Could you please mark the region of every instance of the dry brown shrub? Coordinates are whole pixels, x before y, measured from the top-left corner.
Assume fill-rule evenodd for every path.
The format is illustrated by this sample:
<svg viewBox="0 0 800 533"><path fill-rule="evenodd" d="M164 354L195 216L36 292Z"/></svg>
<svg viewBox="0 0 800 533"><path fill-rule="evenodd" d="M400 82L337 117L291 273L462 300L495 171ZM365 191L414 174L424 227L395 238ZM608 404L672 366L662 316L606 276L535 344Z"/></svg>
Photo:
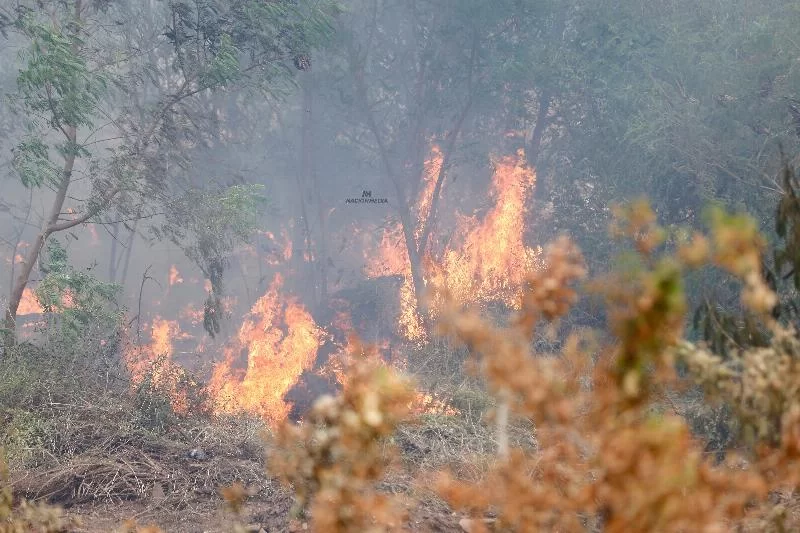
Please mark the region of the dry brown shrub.
<svg viewBox="0 0 800 533"><path fill-rule="evenodd" d="M754 530L787 530L785 509L769 504L770 491L796 488L800 479L800 345L796 332L774 323L769 314L777 299L764 281L759 260L764 243L751 220L714 211L710 235L696 234L682 243L675 257L656 255L666 236L646 202L615 210L615 231L634 239L639 266L591 285L605 296L614 344L601 346L582 333L569 336L558 353L531 353L536 333L564 316L578 296L574 285L586 275L581 253L569 239L561 238L547 248L545 266L530 276L519 314L504 328L442 295L445 306L440 316L439 333L462 342L471 354L472 366L484 379L496 402L494 419L497 453L477 482L446 472L439 476L434 487L451 505L475 518L462 523L471 532L491 529L498 531L727 531L739 525ZM301 505L310 499L315 526L321 531L361 531L399 523L400 518L373 489L387 465L379 444L407 414L408 393L387 370L379 380L376 367L362 362L352 367L353 377L341 398L320 400L306 425L282 429L273 466L296 487ZM682 281L685 270L713 263L742 280L742 303L772 331L771 347L740 351L730 362L682 340L687 306ZM685 387L674 371L679 357L707 390L736 409L746 427L752 428L754 446L745 460L731 456L720 464L711 464L683 417L653 407L666 396L662 392ZM536 446L515 446L508 437L512 419L530 419L536 428Z"/></svg>
<svg viewBox="0 0 800 533"><path fill-rule="evenodd" d="M25 500L15 503L9 480L8 473L5 460L0 449L0 533L58 533L67 531L76 524L74 520L67 519L59 507L31 503Z"/></svg>
<svg viewBox="0 0 800 533"><path fill-rule="evenodd" d="M375 485L384 475L390 460L387 456L390 452L386 439L393 434L398 425L409 418L409 407L415 396L410 384L383 364L376 355L353 339L351 343L353 356L345 368L346 381L338 397L325 396L317 400L306 420L301 425L285 424L275 434L274 450L269 459L270 471L295 488L299 508L309 504L313 528L317 531L333 532L354 531L385 531L399 528L403 520L403 506L397 497L391 497L376 490Z"/></svg>

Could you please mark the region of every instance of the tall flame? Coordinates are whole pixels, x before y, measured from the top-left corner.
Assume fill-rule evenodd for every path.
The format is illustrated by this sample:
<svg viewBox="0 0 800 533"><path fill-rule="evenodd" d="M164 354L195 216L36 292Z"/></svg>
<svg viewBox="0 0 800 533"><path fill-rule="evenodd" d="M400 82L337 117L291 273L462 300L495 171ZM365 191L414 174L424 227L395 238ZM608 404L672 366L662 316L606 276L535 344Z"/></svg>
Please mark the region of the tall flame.
<svg viewBox="0 0 800 533"><path fill-rule="evenodd" d="M183 279L180 273L175 265L171 265L169 273L169 285L171 286L183 283Z"/></svg>
<svg viewBox="0 0 800 533"><path fill-rule="evenodd" d="M423 232L426 221L431 209L436 183L443 165L443 155L439 146L435 144L432 147L430 157L425 161L423 170L424 186L420 192L417 203L417 226L415 229L415 240L418 246Z"/></svg>
<svg viewBox="0 0 800 533"><path fill-rule="evenodd" d="M525 162L524 154L521 149L516 156L506 156L494 160L494 170L490 196L494 204L481 221L474 216L461 218L456 234L454 246L446 250L441 261L433 263L435 271L433 275L439 285L445 287L458 301L472 303L476 302L503 301L508 307L517 308L526 274L535 268L541 249L525 246L524 239L525 217L527 210L527 201L534 187L536 178L535 172Z"/></svg>
<svg viewBox="0 0 800 533"><path fill-rule="evenodd" d="M516 155L500 157L493 160L494 168L489 196L493 204L484 216L459 216L457 227L441 255L435 256L430 246L425 249L423 258L426 281L446 289L459 301L466 303L501 301L511 308L518 307L520 294L526 274L535 268L540 249L526 246L524 240L527 203L535 185L536 177L534 170L526 164L524 153L521 149ZM376 256L368 257L366 270L367 276L404 275L404 282L400 289L400 303L399 332L406 338L413 341L425 339L426 334L417 311L410 265L403 235L402 227L399 223L383 232ZM434 145L424 168L424 184L416 203L417 224L414 230L418 243L431 208L436 179L444 162L440 148Z"/></svg>
<svg viewBox="0 0 800 533"><path fill-rule="evenodd" d="M192 337L182 332L179 323L174 320L167 320L156 316L151 323L151 342L147 345L130 347L125 354L125 360L134 386L138 386L149 379L151 390L159 391L168 397L174 410L179 413L187 413L189 406L187 391L180 385L186 374L185 370L171 359L174 352L173 340Z"/></svg>

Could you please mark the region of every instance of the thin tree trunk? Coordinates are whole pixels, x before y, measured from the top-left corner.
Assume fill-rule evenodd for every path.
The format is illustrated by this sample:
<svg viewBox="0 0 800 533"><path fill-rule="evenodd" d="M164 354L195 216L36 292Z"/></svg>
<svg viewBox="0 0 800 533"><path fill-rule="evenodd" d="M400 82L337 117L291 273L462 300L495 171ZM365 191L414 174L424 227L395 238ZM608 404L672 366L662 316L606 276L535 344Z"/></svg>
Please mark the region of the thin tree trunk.
<svg viewBox="0 0 800 533"><path fill-rule="evenodd" d="M528 144L526 157L528 161L532 166L536 167L538 158L540 151L543 134L549 122L547 116L550 108L550 104L552 99L552 95L549 89L544 89L540 95L536 123L533 130L531 140Z"/></svg>
<svg viewBox="0 0 800 533"><path fill-rule="evenodd" d="M118 266L117 254L119 231L119 222L115 222L112 226L111 234L112 238L110 254L108 278L110 283L114 283L116 279L117 268Z"/></svg>
<svg viewBox="0 0 800 533"><path fill-rule="evenodd" d="M470 56L468 76L468 94L466 103L457 117L453 128L448 136L447 143L435 185L426 219L422 228L422 233L417 248L418 257L424 257L430 235L432 231L439 203L440 196L447 170L450 164L457 140L462 130L464 122L472 107L473 101L473 74L478 44L478 37L474 36Z"/></svg>
<svg viewBox="0 0 800 533"><path fill-rule="evenodd" d="M135 242L136 230L138 224L138 220L136 220L131 230L125 249L123 262L123 269L120 281L119 280L120 285L124 286L126 282L132 254L132 250Z"/></svg>
<svg viewBox="0 0 800 533"><path fill-rule="evenodd" d="M303 172L306 177L306 183L310 186L309 195L311 203L315 204L317 231L315 245L317 252L315 259L317 288L315 301L318 306L324 305L328 295L328 262L329 254L327 244L327 232L326 215L320 190L320 185L316 170L316 151L314 135L314 81L313 70L304 75L303 86L303 106L304 110L302 142L303 158Z"/></svg>
<svg viewBox="0 0 800 533"><path fill-rule="evenodd" d="M21 271L13 283L9 300L9 305L5 316L6 328L10 331L9 340L13 345L17 311L35 263L38 259L46 239L54 230L59 221L70 184L75 161L75 155L68 151L62 171L62 178L48 216L44 221L41 228L34 241L28 250L21 266ZM68 142L75 143L76 138L76 128L67 126L66 130Z"/></svg>

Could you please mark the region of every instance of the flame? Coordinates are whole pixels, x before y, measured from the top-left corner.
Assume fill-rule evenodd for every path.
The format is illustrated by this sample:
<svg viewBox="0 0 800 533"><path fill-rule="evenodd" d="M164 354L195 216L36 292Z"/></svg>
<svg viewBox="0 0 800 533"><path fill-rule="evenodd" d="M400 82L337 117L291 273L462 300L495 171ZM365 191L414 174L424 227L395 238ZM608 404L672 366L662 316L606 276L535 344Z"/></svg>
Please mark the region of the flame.
<svg viewBox="0 0 800 533"><path fill-rule="evenodd" d="M152 329L152 336L150 352L154 355L171 356L173 352L172 338L177 336L180 332L180 327L177 321L171 320L165 320L157 317L153 320Z"/></svg>
<svg viewBox="0 0 800 533"><path fill-rule="evenodd" d="M436 414L448 416L453 416L458 415L460 411L435 395L429 393L417 392L414 399L409 406L413 413L418 415L427 414Z"/></svg>
<svg viewBox="0 0 800 533"><path fill-rule="evenodd" d="M183 283L184 281L175 265L171 265L169 273L169 285L172 286Z"/></svg>
<svg viewBox="0 0 800 533"><path fill-rule="evenodd" d="M133 383L137 385L143 381L157 359L162 358L169 360L173 353L172 339L180 333L180 327L177 321L163 319L157 316L153 320L151 326L151 344L129 350L126 356L126 363L131 374Z"/></svg>
<svg viewBox="0 0 800 533"><path fill-rule="evenodd" d="M192 337L182 332L179 323L175 320L167 320L157 316L153 320L151 326L151 341L149 345L134 347L126 351L125 358L126 364L131 375L131 380L134 387L141 385L148 378L152 388L165 394L170 400L173 410L178 413L187 413L189 408L189 403L186 389L181 386L181 382L186 376L184 369L171 360L174 352L173 340Z"/></svg>
<svg viewBox="0 0 800 533"><path fill-rule="evenodd" d="M312 317L295 298L282 296L281 291L283 280L279 273L273 280L266 293L256 301L239 330L237 341L227 349L225 361L215 367L209 390L215 395L217 411L228 412L245 411L257 414L273 424L282 421L291 409L283 400L284 395L296 382L303 371L311 368L324 332L316 326ZM247 361L240 361L241 355L245 355Z"/></svg>
<svg viewBox="0 0 800 533"><path fill-rule="evenodd" d="M435 185L443 164L443 155L439 146L435 144L432 147L430 157L425 161L423 170L424 186L420 193L417 205L417 227L414 234L416 243L418 245L424 230L424 226L431 209Z"/></svg>
<svg viewBox="0 0 800 533"><path fill-rule="evenodd" d="M368 276L372 278L384 276L403 275L403 282L399 290L400 311L398 327L399 332L407 339L413 341L423 341L426 337L425 329L416 307L416 300L407 249L405 245L402 227L398 224L384 231L376 256L368 257L365 271Z"/></svg>
<svg viewBox="0 0 800 533"><path fill-rule="evenodd" d="M179 317L190 322L192 326L198 326L202 324L204 319L204 310L196 307L191 304L187 304L186 306L182 308L179 314Z"/></svg>
<svg viewBox="0 0 800 533"><path fill-rule="evenodd" d="M17 315L42 314L44 311L33 291L29 287L25 287L17 311Z"/></svg>
<svg viewBox="0 0 800 533"><path fill-rule="evenodd" d="M91 246L96 246L100 244L100 241L98 233L95 226L89 223L88 228L91 238Z"/></svg>
<svg viewBox="0 0 800 533"><path fill-rule="evenodd" d="M494 170L489 195L493 203L484 216L459 216L456 230L442 253L436 258L429 245L422 259L426 283L445 289L459 301L468 304L502 301L511 308L518 308L521 291L527 273L536 267L541 248L525 246L524 240L527 203L535 185L536 172L526 164L524 152L520 149L516 155L493 159ZM397 223L383 232L375 256L367 256L366 274L370 277L401 275L405 278L399 294L400 303L399 333L412 342L424 340L427 334L417 311L411 270L401 224ZM438 146L434 145L424 167L424 185L417 200L417 225L414 230L416 239L421 237L432 202L436 179L443 163L443 156ZM432 304L432 314L436 314L436 300Z"/></svg>
<svg viewBox="0 0 800 533"><path fill-rule="evenodd" d="M61 298L61 306L64 308L74 308L76 305L76 297L75 292L68 288L66 288Z"/></svg>
<svg viewBox="0 0 800 533"><path fill-rule="evenodd" d="M524 239L525 217L527 213L526 204L535 184L536 174L525 162L524 154L521 149L516 156L507 156L495 160L493 178L490 194L494 204L481 221L476 217L461 217L456 234L454 247L446 250L442 259L431 267L438 286L445 287L458 301L466 303L501 301L511 308L518 308L521 291L526 275L535 268L541 249L525 246Z"/></svg>

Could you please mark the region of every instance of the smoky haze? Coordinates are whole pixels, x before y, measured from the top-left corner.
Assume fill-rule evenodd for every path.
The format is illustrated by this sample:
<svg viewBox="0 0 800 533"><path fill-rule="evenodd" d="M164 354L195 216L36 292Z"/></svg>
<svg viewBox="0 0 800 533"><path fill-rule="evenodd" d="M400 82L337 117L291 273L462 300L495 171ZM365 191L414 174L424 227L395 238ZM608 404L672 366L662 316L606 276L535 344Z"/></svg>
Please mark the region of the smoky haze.
<svg viewBox="0 0 800 533"><path fill-rule="evenodd" d="M211 363L227 362L217 379L239 380L258 341L276 345L275 360L298 359L279 388L306 387L312 396L334 385L327 358L345 346L348 329L382 346L386 357L401 360L407 347L428 340L423 321L415 316L418 294L436 278L476 304L514 309L515 280L535 266L539 245L566 231L583 245L591 265L607 265L611 252L605 237L610 204L648 194L667 224L699 225L703 206L712 199L765 216L776 191L768 180L776 168L779 145L792 154L798 132L796 50L780 38L799 17L788 2L621 2L617 10L597 2L426 2L346 0L322 36L314 36L314 2L300 2L300 19L258 37L271 56L259 64L257 48L211 14L204 28L176 25L170 2L112 2L87 22L92 66L108 70L107 90L91 112L92 125L79 131L87 153L78 159L61 218L81 215L114 184L104 173L114 168L113 154L130 148L152 121L154 141L125 156L138 185L112 199L85 223L49 236L65 247L70 264L102 280L121 284L131 326L151 337L157 320L178 322L169 334L176 361L214 373ZM18 78L29 42L12 28L0 43L0 89L3 95L0 183L0 275L6 307L23 259L39 232L56 195L53 184L26 188L13 161L31 125L21 106ZM220 192L244 184L262 185L265 199L248 239L229 243L223 276L221 332L212 340L203 328L204 302L211 291L208 275L184 248L196 226L177 232L193 205L176 207L186 191ZM190 38L208 48L206 73L221 68L223 41L213 36L230 31L241 75L193 92L185 90L194 60L180 45ZM56 165L63 163L55 146L59 134L39 118L36 123ZM242 339L247 323L256 331L280 330L279 340ZM576 321L601 326L603 318L584 308ZM253 306L269 294L283 302L277 308ZM37 264L27 286L34 290L44 274ZM220 13L233 18L235 2L220 2ZM749 36L733 53L729 40L743 32ZM347 199L370 197L387 203L347 203ZM285 346L285 339L316 346L312 349ZM766 28L757 21L766 14L779 26ZM107 67L111 54L128 59Z"/></svg>

